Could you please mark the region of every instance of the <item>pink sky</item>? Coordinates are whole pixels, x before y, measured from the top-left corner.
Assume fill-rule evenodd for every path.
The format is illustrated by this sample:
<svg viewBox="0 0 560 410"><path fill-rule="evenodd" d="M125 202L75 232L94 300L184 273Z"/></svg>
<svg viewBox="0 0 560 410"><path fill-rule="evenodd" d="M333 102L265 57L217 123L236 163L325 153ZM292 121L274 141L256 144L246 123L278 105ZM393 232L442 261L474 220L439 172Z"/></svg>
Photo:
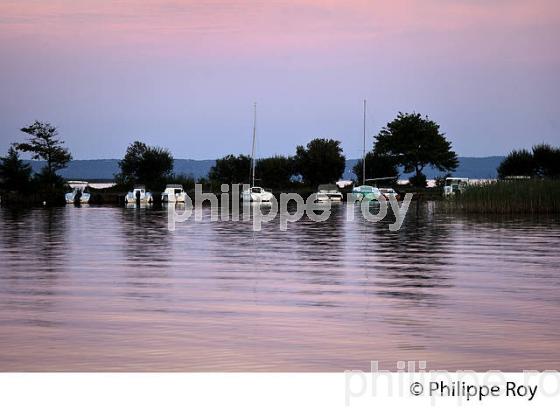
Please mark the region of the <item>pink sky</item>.
<svg viewBox="0 0 560 410"><path fill-rule="evenodd" d="M0 87L4 90L0 103L0 153L19 136L17 129L37 118L57 124L77 158L118 157L131 140L138 138L171 148L177 157L212 158L231 152L245 152L249 145L251 102L259 101L259 152L264 155L292 153L295 146L317 136L340 138L349 158L360 155L360 100L368 97L370 112L368 126L372 135L399 111L420 111L438 121L461 155L500 154L541 141L560 143L559 127L560 59L556 42L560 35L560 2L552 0L477 0L215 1L63 1L0 0Z"/></svg>

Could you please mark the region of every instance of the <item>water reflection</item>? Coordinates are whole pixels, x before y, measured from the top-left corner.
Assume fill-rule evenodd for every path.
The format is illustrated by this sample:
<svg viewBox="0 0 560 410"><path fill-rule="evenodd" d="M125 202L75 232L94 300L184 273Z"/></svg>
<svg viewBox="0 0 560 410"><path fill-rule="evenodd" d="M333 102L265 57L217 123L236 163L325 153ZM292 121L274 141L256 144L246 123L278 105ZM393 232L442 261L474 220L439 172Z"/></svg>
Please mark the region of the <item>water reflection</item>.
<svg viewBox="0 0 560 410"><path fill-rule="evenodd" d="M554 347L560 342L560 319L557 314L560 303L560 255L554 250L560 239L560 224L557 219L500 218L452 216L435 212L432 205L409 214L399 232L389 232L388 221L375 224L365 222L354 208L354 220L347 219L348 203L333 206L331 219L316 224L307 218L289 225L287 233L279 230L279 218L263 225L262 232L252 232L252 221L211 221L208 208L203 208L203 220L180 223L172 233L167 228L169 211L182 212L182 204L156 208L73 207L16 211L0 208L0 370L219 370L338 371L350 368L368 368L370 360L381 360L393 365L398 360L427 360L431 367L512 370L558 368L560 359ZM516 363L505 360L516 356Z"/></svg>
<svg viewBox="0 0 560 410"><path fill-rule="evenodd" d="M118 224L125 257L126 265L119 267L119 276L123 281L119 286L123 292L123 297L143 303L135 306L135 310L155 310L159 311L167 309L166 302L171 301L167 290L173 286L170 274L170 268L173 264L175 256L172 250L172 238L167 227L167 208L162 210L154 207L149 204L134 205L133 207L128 206L120 211L121 220Z"/></svg>
<svg viewBox="0 0 560 410"><path fill-rule="evenodd" d="M66 220L63 209L48 209L23 210L1 209L2 216L12 222L8 226L3 226L1 238L2 258L2 267L0 271L0 288L3 294L10 296L2 299L5 308L11 311L18 311L23 313L11 318L11 323L24 323L35 326L52 326L56 325L56 319L48 317L42 313L54 310L60 296L64 295L63 283L66 279L65 274L69 261L66 252L65 224Z"/></svg>
<svg viewBox="0 0 560 410"><path fill-rule="evenodd" d="M424 209L415 217L407 218L398 232L390 232L385 224L374 224L371 229L384 239L376 243L377 251L382 257L381 265L383 269L377 276L377 284L381 289L378 294L419 302L438 303L437 299L442 296L438 289L443 287L452 286L448 273L455 260L447 257L453 244L453 238L450 234L451 227L445 222L436 223L434 219L434 213L428 209Z"/></svg>

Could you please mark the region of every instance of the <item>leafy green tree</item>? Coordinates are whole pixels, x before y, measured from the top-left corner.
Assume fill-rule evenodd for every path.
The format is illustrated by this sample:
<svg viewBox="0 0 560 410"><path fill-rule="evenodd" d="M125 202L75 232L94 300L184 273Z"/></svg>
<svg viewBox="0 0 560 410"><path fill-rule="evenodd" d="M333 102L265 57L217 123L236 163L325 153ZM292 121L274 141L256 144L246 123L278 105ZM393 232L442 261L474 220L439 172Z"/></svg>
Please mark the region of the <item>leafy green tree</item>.
<svg viewBox="0 0 560 410"><path fill-rule="evenodd" d="M378 178L398 176L398 169L394 158L386 155L381 155L375 152L368 152L366 155L366 179L373 178ZM360 158L352 169L357 178L358 185L362 185L364 183L362 180L363 170L362 166L363 162Z"/></svg>
<svg viewBox="0 0 560 410"><path fill-rule="evenodd" d="M498 175L501 180L509 176L527 176L531 177L535 175L535 163L533 155L531 152L525 149L515 150L508 154L500 164L497 169Z"/></svg>
<svg viewBox="0 0 560 410"><path fill-rule="evenodd" d="M32 171L30 165L26 164L20 159L18 151L12 146L10 148L6 157L0 157L0 189L6 192L28 192L30 189Z"/></svg>
<svg viewBox="0 0 560 410"><path fill-rule="evenodd" d="M300 146L296 147L295 164L295 171L302 176L304 183L311 186L316 186L323 183L331 183L336 181L343 175L345 168L345 158L339 141L331 139L321 139L317 138L309 142L306 147Z"/></svg>
<svg viewBox="0 0 560 410"><path fill-rule="evenodd" d="M135 184L144 184L149 189L158 190L162 190L166 182L172 175L174 162L174 158L168 150L163 148L149 146L142 142L136 141L129 146L123 159L119 161L120 173L116 175L117 182L126 186L131 186Z"/></svg>
<svg viewBox="0 0 560 410"><path fill-rule="evenodd" d="M236 156L232 155L229 155L217 160L214 166L210 169L208 177L215 184L228 184L249 183L251 166L251 161L250 157L243 155Z"/></svg>
<svg viewBox="0 0 560 410"><path fill-rule="evenodd" d="M42 180L43 184L48 184L52 188L60 184L61 179L57 178L56 171L65 168L72 158L70 153L67 148L63 146L64 141L57 139L58 132L56 128L49 123L43 123L36 121L31 125L20 130L31 136L28 142L14 144L15 149L25 152L31 152L33 159L46 161L46 165L41 172Z"/></svg>
<svg viewBox="0 0 560 410"><path fill-rule="evenodd" d="M377 136L374 146L374 151L379 154L394 157L397 164L403 166L405 173L415 172L415 178L410 180L421 184L425 179L422 172L426 166L430 165L441 171L454 171L458 165L458 159L456 154L451 148L451 144L439 130L439 125L428 118L416 113L399 113L397 117L383 128Z"/></svg>
<svg viewBox="0 0 560 410"><path fill-rule="evenodd" d="M291 179L294 174L294 162L293 158L282 156L274 156L269 158L259 159L256 164L256 176L260 185L272 188L284 188L291 185Z"/></svg>

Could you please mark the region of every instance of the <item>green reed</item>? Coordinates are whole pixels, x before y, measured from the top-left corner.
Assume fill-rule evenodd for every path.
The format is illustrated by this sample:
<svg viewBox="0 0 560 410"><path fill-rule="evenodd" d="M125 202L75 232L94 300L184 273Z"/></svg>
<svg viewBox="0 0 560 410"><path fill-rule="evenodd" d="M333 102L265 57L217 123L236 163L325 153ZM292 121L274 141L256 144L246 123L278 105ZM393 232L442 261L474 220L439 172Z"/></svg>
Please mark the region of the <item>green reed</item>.
<svg viewBox="0 0 560 410"><path fill-rule="evenodd" d="M462 211L469 213L510 214L549 214L560 213L560 180L546 180L530 180L500 181L470 186L462 193L444 201L444 208L448 210Z"/></svg>

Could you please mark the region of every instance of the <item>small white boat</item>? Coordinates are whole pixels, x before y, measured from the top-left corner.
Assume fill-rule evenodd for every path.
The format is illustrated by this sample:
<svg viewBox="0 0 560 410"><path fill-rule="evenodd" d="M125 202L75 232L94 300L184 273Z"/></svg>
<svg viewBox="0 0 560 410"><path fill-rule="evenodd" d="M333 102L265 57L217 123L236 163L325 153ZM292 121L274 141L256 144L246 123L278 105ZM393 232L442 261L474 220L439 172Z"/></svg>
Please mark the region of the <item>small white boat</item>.
<svg viewBox="0 0 560 410"><path fill-rule="evenodd" d="M353 185L353 181L351 180L340 180L336 182L336 186L340 189L343 189L349 187Z"/></svg>
<svg viewBox="0 0 560 410"><path fill-rule="evenodd" d="M84 192L78 188L74 188L72 192L68 193L65 194L65 199L67 204L71 204L75 203L86 204L89 202L90 198L90 194L86 192Z"/></svg>
<svg viewBox="0 0 560 410"><path fill-rule="evenodd" d="M186 200L186 193L181 185L177 184L168 184L162 194L161 198L162 202L175 203L179 203L177 202L184 203Z"/></svg>
<svg viewBox="0 0 560 410"><path fill-rule="evenodd" d="M273 198L273 194L261 187L255 186L255 169L256 133L256 102L254 105L254 122L252 140L251 165L250 173L251 187L241 193L241 197L243 201L247 201L259 203L269 203Z"/></svg>
<svg viewBox="0 0 560 410"><path fill-rule="evenodd" d="M318 190L316 194L316 202L339 202L343 200L343 194L338 190L336 185L326 184L324 185L319 185Z"/></svg>
<svg viewBox="0 0 560 410"><path fill-rule="evenodd" d="M263 188L259 187L252 187L242 192L242 197L243 201L258 202L269 202L273 200L273 195L271 192L267 191Z"/></svg>
<svg viewBox="0 0 560 410"><path fill-rule="evenodd" d="M356 201L361 201L365 200L369 201L378 200L382 195L379 188L367 185L361 185L353 188L352 193Z"/></svg>
<svg viewBox="0 0 560 410"><path fill-rule="evenodd" d="M137 186L125 196L125 203L130 204L138 202L143 203L153 203L153 197L150 191L146 191L144 186Z"/></svg>
<svg viewBox="0 0 560 410"><path fill-rule="evenodd" d="M379 188L373 186L367 185L363 185L352 188L352 195L355 201L364 201L362 200L371 201L378 200L382 195ZM366 133L366 99L363 102L363 145L362 168L362 182L366 184Z"/></svg>
<svg viewBox="0 0 560 410"><path fill-rule="evenodd" d="M445 183L443 195L446 197L455 195L457 193L462 193L467 187L469 183L469 178L461 178L449 177L445 179Z"/></svg>

